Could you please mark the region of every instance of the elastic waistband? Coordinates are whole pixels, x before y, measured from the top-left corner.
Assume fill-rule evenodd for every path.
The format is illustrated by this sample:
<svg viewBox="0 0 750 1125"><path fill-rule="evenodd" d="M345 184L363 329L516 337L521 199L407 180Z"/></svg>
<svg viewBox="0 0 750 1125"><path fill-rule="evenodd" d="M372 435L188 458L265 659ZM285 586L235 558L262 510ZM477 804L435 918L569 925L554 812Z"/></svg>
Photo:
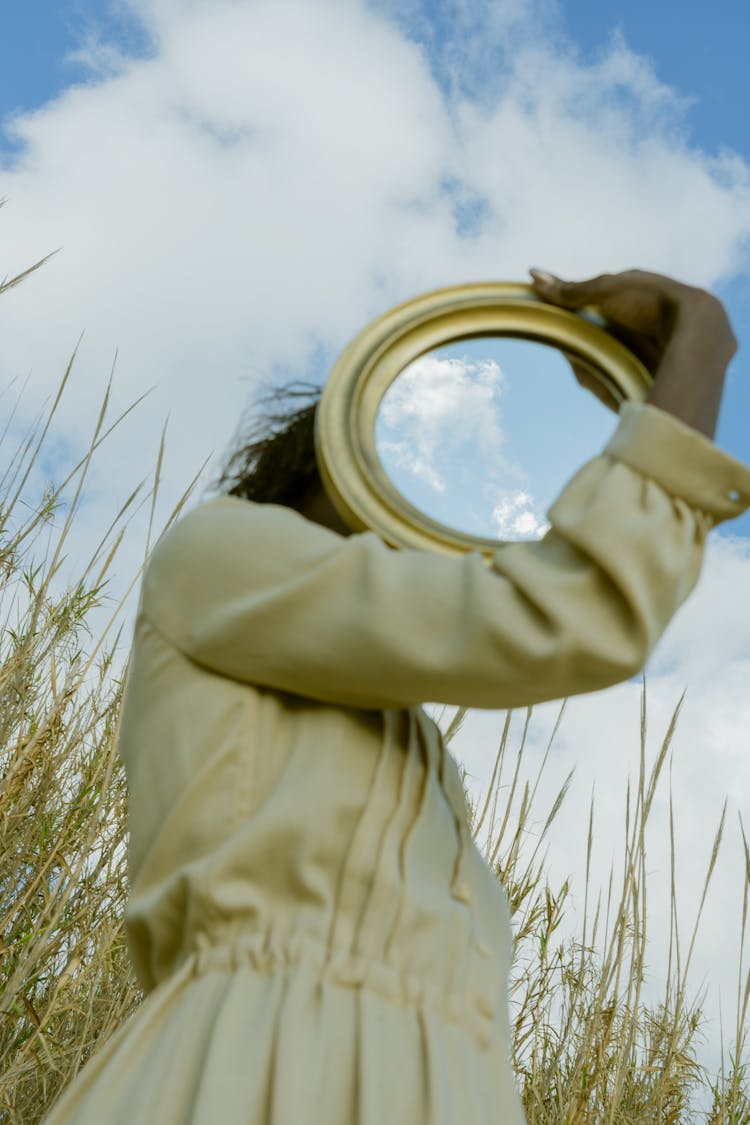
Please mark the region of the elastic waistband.
<svg viewBox="0 0 750 1125"><path fill-rule="evenodd" d="M498 1036L497 1013L490 1005L490 998L476 1006L464 996L448 992L435 982L421 976L405 973L391 965L343 950L330 950L325 944L310 937L288 938L282 942L260 931L229 931L217 934L198 933L173 971L180 976L195 977L212 971L233 972L248 968L267 975L303 970L319 980L347 989L365 989L391 1002L406 1006L429 1009L443 1019L462 1027L473 1035L481 1047L486 1047Z"/></svg>

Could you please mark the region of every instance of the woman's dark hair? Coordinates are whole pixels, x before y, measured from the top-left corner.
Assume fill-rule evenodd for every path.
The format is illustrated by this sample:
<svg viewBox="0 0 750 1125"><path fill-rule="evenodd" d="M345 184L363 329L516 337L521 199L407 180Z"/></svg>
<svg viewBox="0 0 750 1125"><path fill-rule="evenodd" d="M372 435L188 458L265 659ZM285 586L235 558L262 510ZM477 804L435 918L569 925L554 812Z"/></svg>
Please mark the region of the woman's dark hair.
<svg viewBox="0 0 750 1125"><path fill-rule="evenodd" d="M283 505L294 508L301 503L308 489L320 481L315 454L314 435L315 412L322 393L322 387L311 383L293 381L282 386L267 386L266 392L258 397L248 413L249 428L241 430L236 448L228 457L215 487L221 493L257 502ZM312 403L295 409L293 404L303 399L312 399ZM257 405L275 406L258 413Z"/></svg>

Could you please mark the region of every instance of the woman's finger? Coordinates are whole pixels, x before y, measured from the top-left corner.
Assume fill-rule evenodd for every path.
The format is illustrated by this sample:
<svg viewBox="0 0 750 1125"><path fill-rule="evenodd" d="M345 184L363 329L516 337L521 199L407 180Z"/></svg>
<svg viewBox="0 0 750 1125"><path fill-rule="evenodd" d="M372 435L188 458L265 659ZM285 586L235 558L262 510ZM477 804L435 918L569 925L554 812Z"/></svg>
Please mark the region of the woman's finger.
<svg viewBox="0 0 750 1125"><path fill-rule="evenodd" d="M595 304L605 296L611 287L612 274L603 274L581 282L567 282L545 271L533 269L529 271L534 281L535 287L545 299L571 309L578 309L590 304Z"/></svg>

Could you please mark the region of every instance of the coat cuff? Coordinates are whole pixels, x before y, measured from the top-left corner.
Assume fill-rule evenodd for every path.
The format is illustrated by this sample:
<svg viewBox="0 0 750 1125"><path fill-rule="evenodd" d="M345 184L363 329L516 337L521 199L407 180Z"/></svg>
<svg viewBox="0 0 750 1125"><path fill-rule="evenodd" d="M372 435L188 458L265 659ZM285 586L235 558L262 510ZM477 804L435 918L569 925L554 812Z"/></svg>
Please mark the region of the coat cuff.
<svg viewBox="0 0 750 1125"><path fill-rule="evenodd" d="M668 493L685 501L692 507L709 515L714 524L739 516L750 507L750 468L720 449L703 434L665 411L650 404L627 402L621 406L619 426L602 453L628 465L643 476L652 479Z"/></svg>

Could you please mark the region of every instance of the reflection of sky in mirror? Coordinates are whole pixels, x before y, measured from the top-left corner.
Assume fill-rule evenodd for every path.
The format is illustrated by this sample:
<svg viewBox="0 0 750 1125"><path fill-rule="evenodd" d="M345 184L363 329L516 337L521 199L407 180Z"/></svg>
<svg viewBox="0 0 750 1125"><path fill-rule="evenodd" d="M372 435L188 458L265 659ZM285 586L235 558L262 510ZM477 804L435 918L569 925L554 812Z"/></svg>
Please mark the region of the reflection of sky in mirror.
<svg viewBox="0 0 750 1125"><path fill-rule="evenodd" d="M566 360L557 350L524 340L487 337L456 342L419 357L401 373L383 397L376 424L376 447L386 473L408 501L434 519L467 533L502 539L540 538L548 528L546 511L567 482L587 460L599 453L615 429L617 418L591 394L579 387Z"/></svg>

